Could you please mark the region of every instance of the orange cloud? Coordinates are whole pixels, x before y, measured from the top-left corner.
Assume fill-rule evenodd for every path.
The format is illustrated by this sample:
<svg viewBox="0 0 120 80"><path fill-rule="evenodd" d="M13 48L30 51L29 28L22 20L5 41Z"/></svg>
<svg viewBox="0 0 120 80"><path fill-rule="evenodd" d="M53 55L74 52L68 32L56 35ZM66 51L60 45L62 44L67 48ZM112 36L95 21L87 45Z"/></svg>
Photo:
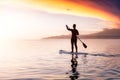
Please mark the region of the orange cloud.
<svg viewBox="0 0 120 80"><path fill-rule="evenodd" d="M102 8L94 4L89 1L84 1L84 0L76 2L72 0L26 0L28 4L29 2L30 4L30 6L35 7L37 9L39 9L50 12L57 13L69 14L88 17L93 17L98 18L109 21L119 22L120 19L118 19L120 18L106 11Z"/></svg>

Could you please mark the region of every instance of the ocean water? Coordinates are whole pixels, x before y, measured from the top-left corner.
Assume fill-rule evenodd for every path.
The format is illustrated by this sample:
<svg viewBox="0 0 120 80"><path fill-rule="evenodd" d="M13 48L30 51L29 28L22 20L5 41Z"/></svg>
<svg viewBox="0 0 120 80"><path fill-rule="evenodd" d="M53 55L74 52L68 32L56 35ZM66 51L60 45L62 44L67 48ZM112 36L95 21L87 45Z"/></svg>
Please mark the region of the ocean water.
<svg viewBox="0 0 120 80"><path fill-rule="evenodd" d="M83 39L83 41L88 47L89 48L85 49L82 44L78 40L78 51L81 52L85 52L93 55L89 55L81 54L83 55L78 55L78 58L72 57L72 55L68 54L61 54L60 55L59 50L62 50L71 51L70 42L70 40L68 39L49 39L47 40L28 40L8 41L1 41L0 44L0 80L120 80L120 39ZM74 60L74 61L71 60L75 59Z"/></svg>

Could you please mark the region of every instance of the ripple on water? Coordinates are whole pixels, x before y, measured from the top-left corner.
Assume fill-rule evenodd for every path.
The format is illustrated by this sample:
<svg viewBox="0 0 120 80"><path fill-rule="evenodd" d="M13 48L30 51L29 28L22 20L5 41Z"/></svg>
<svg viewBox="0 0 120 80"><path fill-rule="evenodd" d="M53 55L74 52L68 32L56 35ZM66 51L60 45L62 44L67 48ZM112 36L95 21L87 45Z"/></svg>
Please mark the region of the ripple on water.
<svg viewBox="0 0 120 80"><path fill-rule="evenodd" d="M99 74L99 77L106 77L106 79L104 80L120 80L120 69L118 68L114 69L111 69L105 70Z"/></svg>

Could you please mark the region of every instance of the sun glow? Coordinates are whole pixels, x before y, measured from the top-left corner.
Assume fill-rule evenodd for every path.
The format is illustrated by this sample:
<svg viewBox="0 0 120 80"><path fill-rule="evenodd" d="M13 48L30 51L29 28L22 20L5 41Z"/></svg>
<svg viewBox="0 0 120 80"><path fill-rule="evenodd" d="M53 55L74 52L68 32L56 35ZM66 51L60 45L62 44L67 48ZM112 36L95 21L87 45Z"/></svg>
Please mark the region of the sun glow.
<svg viewBox="0 0 120 80"><path fill-rule="evenodd" d="M38 13L40 14L32 12L31 13L31 9L30 12L28 8L24 9L26 8L22 7L24 8L20 7L20 8L17 6L11 6L11 4L8 8L8 6L3 8L2 10L1 8L0 15L0 23L1 21L0 28L0 39L9 39L16 38L14 39L21 38L34 38L38 37L41 38L41 35L43 37L47 35L49 35L49 31L47 31L51 29L51 26L49 25L53 25L54 19L50 18L52 17L48 15L43 15L43 13ZM52 28L53 28L56 30L57 30L57 27L53 26ZM54 32L52 32L51 35L54 35ZM60 22L56 22L57 25ZM52 31L53 29L51 30Z"/></svg>
<svg viewBox="0 0 120 80"><path fill-rule="evenodd" d="M22 27L22 24L20 24L20 20L21 21L24 19L20 17L23 15L7 10L5 12L5 8L4 11L0 13L0 18L1 16L0 20L1 24L0 25L0 38L8 38L18 36L15 34L20 33L18 31L21 25Z"/></svg>

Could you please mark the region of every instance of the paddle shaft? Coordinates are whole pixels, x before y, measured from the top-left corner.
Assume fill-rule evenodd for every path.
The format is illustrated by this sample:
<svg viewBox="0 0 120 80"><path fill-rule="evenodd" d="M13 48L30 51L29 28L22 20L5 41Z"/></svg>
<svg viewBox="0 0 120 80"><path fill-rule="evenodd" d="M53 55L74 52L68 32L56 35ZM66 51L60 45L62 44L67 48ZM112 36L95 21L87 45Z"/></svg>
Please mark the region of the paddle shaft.
<svg viewBox="0 0 120 80"><path fill-rule="evenodd" d="M87 45L84 43L82 41L79 37L77 37L81 42L82 43L84 48L87 48Z"/></svg>
<svg viewBox="0 0 120 80"><path fill-rule="evenodd" d="M78 37L77 38L83 43L81 39Z"/></svg>

